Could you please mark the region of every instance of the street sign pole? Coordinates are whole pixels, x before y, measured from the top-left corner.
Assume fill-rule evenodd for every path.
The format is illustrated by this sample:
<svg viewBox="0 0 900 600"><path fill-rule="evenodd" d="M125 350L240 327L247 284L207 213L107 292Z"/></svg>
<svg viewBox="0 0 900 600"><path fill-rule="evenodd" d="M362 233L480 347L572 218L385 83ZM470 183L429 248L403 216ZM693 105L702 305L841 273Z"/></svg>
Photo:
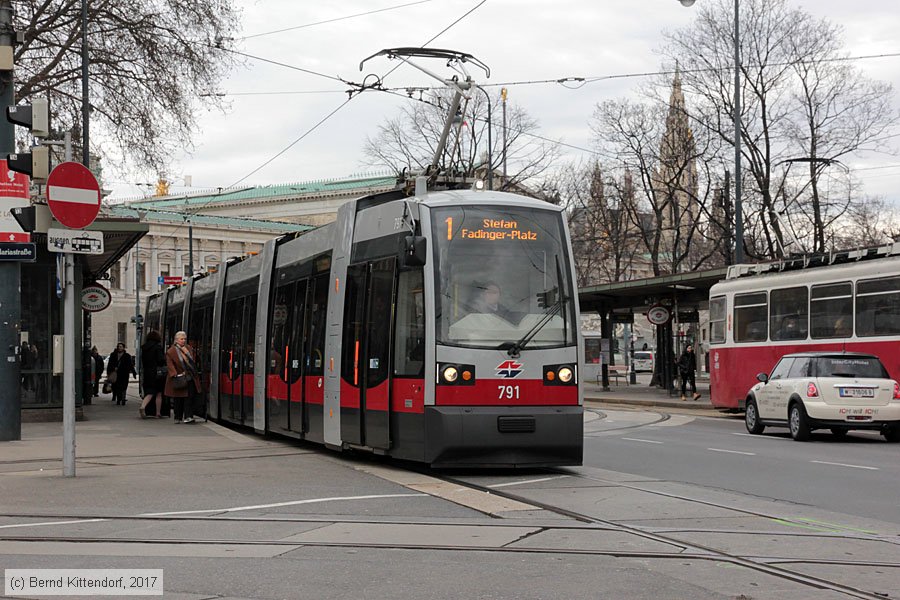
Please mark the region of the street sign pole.
<svg viewBox="0 0 900 600"><path fill-rule="evenodd" d="M21 388L19 348L20 344L19 333L21 321L21 271L19 262L0 262L0 331L0 441L13 441L21 439ZM0 46L8 48L11 55L15 32L13 25L13 3L9 0L0 0ZM15 104L13 70L0 70L0 108ZM0 155L15 152L15 138L12 123L0 117Z"/></svg>
<svg viewBox="0 0 900 600"><path fill-rule="evenodd" d="M100 195L99 185L90 170L78 163L65 162L55 167L49 176L47 183L47 195L49 208L54 217L65 227L81 230L90 225L99 213ZM75 407L76 385L75 376L76 354L75 325L77 316L75 308L76 295L80 296L80 289L76 289L76 283L73 252L65 252L64 286L64 332L65 348L64 352L63 453L63 476L75 477Z"/></svg>
<svg viewBox="0 0 900 600"><path fill-rule="evenodd" d="M64 338L65 342L63 384L64 389L63 406L63 475L67 477L75 477L75 395L76 391L75 372L76 359L75 328L75 301L76 291L74 267L74 255L67 252L64 256L65 265L64 286Z"/></svg>

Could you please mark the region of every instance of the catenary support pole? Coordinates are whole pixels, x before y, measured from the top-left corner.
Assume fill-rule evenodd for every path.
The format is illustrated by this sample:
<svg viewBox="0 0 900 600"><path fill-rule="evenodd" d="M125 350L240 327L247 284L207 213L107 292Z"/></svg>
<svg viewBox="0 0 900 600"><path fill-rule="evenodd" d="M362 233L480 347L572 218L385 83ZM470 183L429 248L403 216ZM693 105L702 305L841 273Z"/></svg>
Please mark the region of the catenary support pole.
<svg viewBox="0 0 900 600"><path fill-rule="evenodd" d="M0 441L21 440L20 340L21 308L21 270L19 261L0 262L0 337ZM0 46L13 47L13 6L11 0L0 0ZM15 105L13 70L0 71L0 107ZM0 118L0 155L15 152L14 126L4 118Z"/></svg>
<svg viewBox="0 0 900 600"><path fill-rule="evenodd" d="M90 151L89 146L90 142L89 129L90 110L89 95L89 69L88 36L88 0L81 0L81 22L82 44L81 52L82 58L82 164L90 170Z"/></svg>
<svg viewBox="0 0 900 600"><path fill-rule="evenodd" d="M141 278L141 272L146 270L140 269L139 241L135 243L135 253L134 271L135 277L135 314L134 318L135 324L135 344L134 355L135 367L140 376L141 373L141 348L142 326L142 320L140 306L140 289L142 285ZM144 277L146 277L146 273L144 271Z"/></svg>
<svg viewBox="0 0 900 600"><path fill-rule="evenodd" d="M735 198L735 263L740 264L744 261L743 217L741 193L741 108L740 81L740 72L741 68L740 53L739 9L738 0L734 1L734 109L733 122L735 133L735 182L734 186Z"/></svg>

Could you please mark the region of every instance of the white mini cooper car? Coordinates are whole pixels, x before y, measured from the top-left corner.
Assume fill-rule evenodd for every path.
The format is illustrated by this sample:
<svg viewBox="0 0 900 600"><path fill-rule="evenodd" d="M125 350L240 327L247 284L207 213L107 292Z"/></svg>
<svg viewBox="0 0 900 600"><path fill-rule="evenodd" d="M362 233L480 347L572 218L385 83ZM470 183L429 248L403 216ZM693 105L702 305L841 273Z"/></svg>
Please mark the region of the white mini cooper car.
<svg viewBox="0 0 900 600"><path fill-rule="evenodd" d="M805 442L813 430L827 428L836 436L842 436L852 429L878 430L890 442L900 442L900 383L891 379L877 356L859 353L808 352L786 355L780 359L770 374L760 373L756 378L761 382L751 387L746 400L745 425L749 433L761 434L767 426L789 427L792 439Z"/></svg>

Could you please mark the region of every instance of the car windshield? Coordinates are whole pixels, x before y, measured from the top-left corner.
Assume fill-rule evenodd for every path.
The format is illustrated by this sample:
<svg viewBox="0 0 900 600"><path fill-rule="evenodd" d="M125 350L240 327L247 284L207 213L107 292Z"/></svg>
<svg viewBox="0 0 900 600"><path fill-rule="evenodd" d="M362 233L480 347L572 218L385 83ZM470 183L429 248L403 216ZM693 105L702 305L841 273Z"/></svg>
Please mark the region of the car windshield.
<svg viewBox="0 0 900 600"><path fill-rule="evenodd" d="M561 212L511 206L484 207L455 206L433 210L433 220L437 310L437 342L447 345L493 348L525 344L529 347L545 347L575 344L574 301Z"/></svg>
<svg viewBox="0 0 900 600"><path fill-rule="evenodd" d="M888 374L880 361L873 357L822 357L817 360L817 372L819 377L877 378L888 378Z"/></svg>

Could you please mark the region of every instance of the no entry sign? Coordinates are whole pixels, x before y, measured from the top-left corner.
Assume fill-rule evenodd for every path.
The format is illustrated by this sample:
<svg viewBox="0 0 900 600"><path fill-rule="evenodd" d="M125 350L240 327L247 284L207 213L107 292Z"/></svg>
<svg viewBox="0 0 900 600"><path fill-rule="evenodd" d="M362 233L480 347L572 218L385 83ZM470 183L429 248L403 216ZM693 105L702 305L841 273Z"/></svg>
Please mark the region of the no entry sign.
<svg viewBox="0 0 900 600"><path fill-rule="evenodd" d="M91 171L79 163L73 162L64 162L55 167L48 177L47 184L47 195L49 208L55 219L65 226L74 229L81 229L90 225L94 220L99 212L101 196L98 183Z"/></svg>

